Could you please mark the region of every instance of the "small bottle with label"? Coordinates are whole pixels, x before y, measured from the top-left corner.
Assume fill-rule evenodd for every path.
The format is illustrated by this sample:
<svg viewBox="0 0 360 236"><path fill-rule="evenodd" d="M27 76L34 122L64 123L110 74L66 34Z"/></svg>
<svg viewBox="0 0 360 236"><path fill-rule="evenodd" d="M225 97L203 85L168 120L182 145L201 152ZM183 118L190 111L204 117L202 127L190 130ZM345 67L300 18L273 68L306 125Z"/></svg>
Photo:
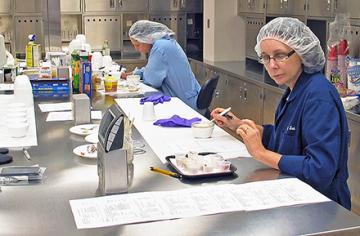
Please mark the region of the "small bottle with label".
<svg viewBox="0 0 360 236"><path fill-rule="evenodd" d="M110 55L110 51L109 42L108 40L104 40L103 46L102 48L102 52L103 56L108 56Z"/></svg>

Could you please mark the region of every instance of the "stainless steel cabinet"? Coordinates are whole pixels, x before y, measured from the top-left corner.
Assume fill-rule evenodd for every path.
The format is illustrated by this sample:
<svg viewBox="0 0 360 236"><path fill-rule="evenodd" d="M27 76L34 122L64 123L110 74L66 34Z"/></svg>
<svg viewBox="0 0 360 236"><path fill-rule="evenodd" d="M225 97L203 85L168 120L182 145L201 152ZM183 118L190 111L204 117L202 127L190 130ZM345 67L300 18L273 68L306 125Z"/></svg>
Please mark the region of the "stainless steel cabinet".
<svg viewBox="0 0 360 236"><path fill-rule="evenodd" d="M241 109L240 117L244 118L248 118L254 120L257 124L261 124L262 122L262 117L263 103L262 96L263 98L262 92L262 88L259 86L255 84L248 82L243 82L240 90L240 94L242 91L242 102L239 107L239 109Z"/></svg>
<svg viewBox="0 0 360 236"><path fill-rule="evenodd" d="M271 89L264 88L264 94L263 101L264 99L263 120L263 124L274 124L275 114L277 107L281 99L283 91L275 91Z"/></svg>
<svg viewBox="0 0 360 236"><path fill-rule="evenodd" d="M257 60L258 57L254 49L254 48L256 44L256 38L259 31L264 24L265 24L264 19L260 18L247 18L246 21L246 57L249 58Z"/></svg>
<svg viewBox="0 0 360 236"><path fill-rule="evenodd" d="M266 10L267 14L287 14L289 10L289 0L268 0L267 3Z"/></svg>
<svg viewBox="0 0 360 236"><path fill-rule="evenodd" d="M306 12L306 0L288 0L291 1L291 11L292 15L305 16Z"/></svg>
<svg viewBox="0 0 360 236"><path fill-rule="evenodd" d="M175 14L164 15L160 14L156 15L150 15L150 20L162 23L169 27L169 28L175 32L177 41L181 45L184 50L186 49L186 16L185 14L181 14L173 13Z"/></svg>
<svg viewBox="0 0 360 236"><path fill-rule="evenodd" d="M360 5L358 0L334 0L334 8L335 12L344 13L349 13L349 16L352 18L360 18Z"/></svg>
<svg viewBox="0 0 360 236"><path fill-rule="evenodd" d="M16 54L20 53L21 54L25 53L25 47L29 40L28 39L28 35L31 34L35 34L37 39L36 38L36 43L42 44L42 46L44 46L43 41L43 29L42 18L40 17L35 16L31 17L27 16L18 16L20 17L15 17L14 21L15 23L14 27L15 31L15 52ZM41 48L44 49L44 47Z"/></svg>
<svg viewBox="0 0 360 236"><path fill-rule="evenodd" d="M117 0L118 6L117 4L118 11L133 12L147 12L148 8L148 0Z"/></svg>
<svg viewBox="0 0 360 236"><path fill-rule="evenodd" d="M15 13L41 13L42 11L42 0L15 0Z"/></svg>
<svg viewBox="0 0 360 236"><path fill-rule="evenodd" d="M308 17L322 17L320 18L327 17L331 17L332 15L332 0L310 0L309 2L308 0L307 7Z"/></svg>
<svg viewBox="0 0 360 236"><path fill-rule="evenodd" d="M348 182L350 190L352 196L351 200L352 202L352 209L355 213L360 214L360 187L359 183L360 175L360 161L359 157L360 149L359 142L360 144L360 123L354 120L350 119L348 119L349 129L350 127L351 132L351 136L349 152L348 166L349 168L349 177Z"/></svg>
<svg viewBox="0 0 360 236"><path fill-rule="evenodd" d="M0 13L6 14L10 14L12 13L11 10L11 1L9 0L0 0Z"/></svg>
<svg viewBox="0 0 360 236"><path fill-rule="evenodd" d="M81 13L81 0L61 0L60 3L60 9L61 13Z"/></svg>
<svg viewBox="0 0 360 236"><path fill-rule="evenodd" d="M194 13L201 13L203 8L203 1L201 0L180 0L180 3L181 9L187 12Z"/></svg>
<svg viewBox="0 0 360 236"><path fill-rule="evenodd" d="M264 13L265 11L265 1L267 0L238 0L238 14L240 15L246 13Z"/></svg>
<svg viewBox="0 0 360 236"><path fill-rule="evenodd" d="M87 12L107 12L116 11L116 0L84 0L84 10Z"/></svg>
<svg viewBox="0 0 360 236"><path fill-rule="evenodd" d="M109 40L110 48L113 51L121 51L121 20L120 16L85 16L83 20L84 24L85 34L88 42L92 47L94 49L101 49L105 40Z"/></svg>
<svg viewBox="0 0 360 236"><path fill-rule="evenodd" d="M306 8L306 0L268 0L266 10L267 8L267 14L278 15L296 15L305 16Z"/></svg>
<svg viewBox="0 0 360 236"><path fill-rule="evenodd" d="M221 103L222 101L222 107L227 107L231 106L233 111L238 117L250 119L255 121L256 123L261 124L262 120L262 110L263 106L262 93L262 88L255 84L239 79L239 78L223 74L221 79L225 79L225 85L221 89L220 96L222 96Z"/></svg>
<svg viewBox="0 0 360 236"><path fill-rule="evenodd" d="M149 10L150 12L165 11L179 11L183 2L180 0L149 0Z"/></svg>

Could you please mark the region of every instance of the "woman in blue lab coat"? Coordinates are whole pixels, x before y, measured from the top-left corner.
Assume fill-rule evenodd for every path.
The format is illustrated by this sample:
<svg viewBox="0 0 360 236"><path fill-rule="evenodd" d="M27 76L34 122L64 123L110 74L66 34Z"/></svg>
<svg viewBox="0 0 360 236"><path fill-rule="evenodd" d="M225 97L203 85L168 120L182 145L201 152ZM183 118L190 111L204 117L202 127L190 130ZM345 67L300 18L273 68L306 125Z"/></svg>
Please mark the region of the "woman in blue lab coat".
<svg viewBox="0 0 360 236"><path fill-rule="evenodd" d="M186 55L181 47L176 41L174 37L175 33L163 24L146 20L141 20L134 23L129 30L129 36L132 43L136 50L142 53L149 53L148 62L146 66L134 72L134 74L140 75L146 85L147 84L162 91L165 95L177 97L194 109L197 110L196 103L200 87L192 71Z"/></svg>
<svg viewBox="0 0 360 236"><path fill-rule="evenodd" d="M328 197L337 202L347 209L351 208L350 192L347 184L348 174L347 162L348 158L348 143L349 133L345 112L338 93L334 86L329 82L321 72L325 62L325 58L319 40L307 26L299 20L292 18L279 17L271 21L262 28L257 37L257 44L255 49L271 78L279 85L288 85L276 111L274 125L256 125L252 120L240 119L232 114L233 120L218 115L224 109L218 108L212 111L212 115L220 126L229 128L236 131L242 138L250 154L257 160L284 173L297 177Z"/></svg>

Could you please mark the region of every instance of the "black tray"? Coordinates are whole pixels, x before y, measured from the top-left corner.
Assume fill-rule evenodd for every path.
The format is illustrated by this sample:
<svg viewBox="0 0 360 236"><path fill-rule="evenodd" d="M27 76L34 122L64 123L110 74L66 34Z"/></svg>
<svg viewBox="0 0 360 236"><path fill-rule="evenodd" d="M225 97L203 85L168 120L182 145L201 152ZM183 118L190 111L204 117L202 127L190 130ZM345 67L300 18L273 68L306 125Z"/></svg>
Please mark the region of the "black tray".
<svg viewBox="0 0 360 236"><path fill-rule="evenodd" d="M175 162L175 156L173 155L171 155L164 158L168 161L168 163L177 173L181 175L181 178L191 179L206 178L213 177L217 177L233 175L234 173L237 169L232 163L230 166L230 170L228 171L220 172L208 173L202 174L204 173L196 174L192 174L194 175L184 173L178 168L174 162ZM201 155L204 155L211 154L213 153L209 153L205 154L201 153Z"/></svg>

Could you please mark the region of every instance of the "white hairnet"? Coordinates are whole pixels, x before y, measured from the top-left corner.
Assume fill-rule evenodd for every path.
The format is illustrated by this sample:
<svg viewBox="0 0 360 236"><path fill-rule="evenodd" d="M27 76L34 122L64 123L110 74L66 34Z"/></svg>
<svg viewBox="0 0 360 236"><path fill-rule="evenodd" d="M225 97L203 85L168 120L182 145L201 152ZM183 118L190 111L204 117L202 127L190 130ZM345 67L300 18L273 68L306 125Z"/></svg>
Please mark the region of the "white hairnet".
<svg viewBox="0 0 360 236"><path fill-rule="evenodd" d="M129 30L129 37L130 37L142 43L152 44L157 40L164 37L172 37L176 34L165 25L160 23L146 20L141 20L134 23Z"/></svg>
<svg viewBox="0 0 360 236"><path fill-rule="evenodd" d="M260 46L261 42L266 39L274 39L279 41L285 44L294 50L300 57L304 66L304 71L308 73L312 73L316 72L321 71L325 63L325 58L324 53L320 45L319 39L316 36L304 23L299 20L295 18L283 17L278 17L268 23L261 28L258 34L257 38L257 42L255 50L260 58L262 52Z"/></svg>

